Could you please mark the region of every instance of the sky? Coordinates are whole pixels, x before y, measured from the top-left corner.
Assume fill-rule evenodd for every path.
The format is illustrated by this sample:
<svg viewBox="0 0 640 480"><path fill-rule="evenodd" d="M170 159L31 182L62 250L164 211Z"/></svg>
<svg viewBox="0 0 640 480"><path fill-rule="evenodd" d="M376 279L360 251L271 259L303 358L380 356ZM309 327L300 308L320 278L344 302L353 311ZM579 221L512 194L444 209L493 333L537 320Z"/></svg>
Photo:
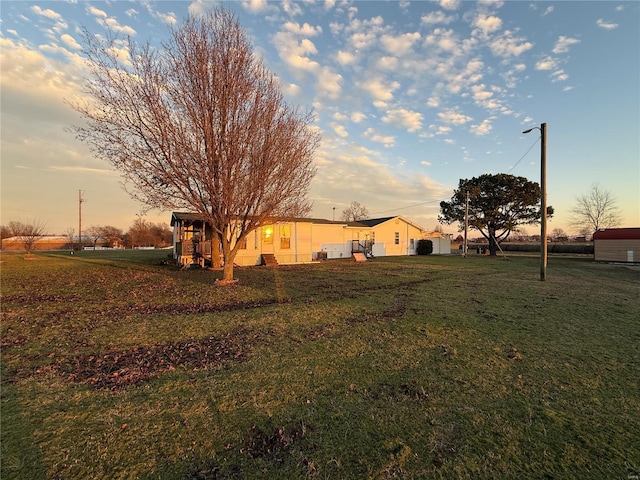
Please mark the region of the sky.
<svg viewBox="0 0 640 480"><path fill-rule="evenodd" d="M640 227L640 1L346 1L338 0L206 2L202 1L5 1L0 2L1 173L0 224L16 220L45 223L47 233L60 234L78 226L81 193L83 226L112 225L127 230L142 213L142 207L123 190L119 173L91 155L87 147L75 139L69 128L83 121L69 105L82 99L86 70L81 48L83 27L100 36L109 30L137 42L158 45L189 15L198 15L220 3L235 13L267 67L279 78L287 102L314 110L322 140L315 157L317 171L308 196L313 203L312 218L337 219L353 200L366 207L371 218L401 215L431 231L438 225L439 202L450 199L460 180L486 174L506 173L541 182L540 124L547 123L546 154L547 202L556 211L547 228L577 233L569 223L576 200L595 184L615 195L623 221L620 226ZM168 224L171 213L152 210L142 218ZM445 232L456 233L457 225L443 226ZM526 233L535 233L540 227L526 226Z"/></svg>

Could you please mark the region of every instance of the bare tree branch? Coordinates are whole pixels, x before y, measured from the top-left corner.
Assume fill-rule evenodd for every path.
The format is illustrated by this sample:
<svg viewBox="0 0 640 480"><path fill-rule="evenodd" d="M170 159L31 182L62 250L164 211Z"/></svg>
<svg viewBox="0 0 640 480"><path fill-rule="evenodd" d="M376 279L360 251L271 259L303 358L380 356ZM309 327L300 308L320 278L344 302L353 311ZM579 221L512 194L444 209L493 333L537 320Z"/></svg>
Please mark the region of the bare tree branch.
<svg viewBox="0 0 640 480"><path fill-rule="evenodd" d="M342 211L341 219L347 221L355 221L368 218L368 212L367 208L356 201L352 201L350 205Z"/></svg>
<svg viewBox="0 0 640 480"><path fill-rule="evenodd" d="M603 189L597 184L593 184L587 193L577 197L575 206L571 211L572 214L571 225L580 231L588 232L592 236L598 229L615 227L620 224L622 220L615 198L609 191Z"/></svg>

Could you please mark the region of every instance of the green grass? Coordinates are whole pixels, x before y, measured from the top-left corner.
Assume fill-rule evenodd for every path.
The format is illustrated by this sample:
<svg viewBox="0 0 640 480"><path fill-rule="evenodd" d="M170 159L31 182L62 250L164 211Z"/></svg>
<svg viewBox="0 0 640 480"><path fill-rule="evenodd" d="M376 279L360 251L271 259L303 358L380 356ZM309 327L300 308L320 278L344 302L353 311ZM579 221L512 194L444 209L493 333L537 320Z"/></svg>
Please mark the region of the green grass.
<svg viewBox="0 0 640 480"><path fill-rule="evenodd" d="M640 272L623 266L597 264L589 259L550 257L546 282L540 282L537 257L387 257L361 264L345 260L306 265L236 269L237 286L213 287L218 271L182 271L160 264L167 252L136 252L83 252L79 255L36 253L36 260L26 261L22 255L2 254L2 478L131 478L156 479L285 478L462 478L467 479L582 478L629 479L640 474Z"/></svg>

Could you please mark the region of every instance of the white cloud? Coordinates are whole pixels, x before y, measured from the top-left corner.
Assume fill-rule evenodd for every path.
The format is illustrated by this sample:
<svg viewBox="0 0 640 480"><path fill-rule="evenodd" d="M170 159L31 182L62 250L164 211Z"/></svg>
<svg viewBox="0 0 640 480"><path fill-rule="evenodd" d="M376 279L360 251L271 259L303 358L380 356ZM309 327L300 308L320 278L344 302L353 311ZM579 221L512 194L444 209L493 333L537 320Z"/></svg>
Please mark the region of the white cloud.
<svg viewBox="0 0 640 480"><path fill-rule="evenodd" d="M411 33L407 33L397 36L387 34L381 36L380 41L383 48L389 53L398 56L404 56L410 52L414 43L418 41L421 37L420 32L413 32Z"/></svg>
<svg viewBox="0 0 640 480"><path fill-rule="evenodd" d="M438 113L438 117L439 117L441 121L447 124L462 125L472 120L472 117L465 115L454 109L449 109Z"/></svg>
<svg viewBox="0 0 640 480"><path fill-rule="evenodd" d="M568 74L567 74L561 69L555 71L551 74L551 78L552 82L565 81L569 78Z"/></svg>
<svg viewBox="0 0 640 480"><path fill-rule="evenodd" d="M423 116L418 112L405 109L394 109L388 111L386 115L382 119L383 122L407 129L408 132L415 132L421 129Z"/></svg>
<svg viewBox="0 0 640 480"><path fill-rule="evenodd" d="M126 25L122 25L113 17L109 17L106 12L95 7L91 5L87 5L86 9L88 13L96 18L96 22L101 25L107 28L116 33L121 33L128 36L134 36L137 32L131 27Z"/></svg>
<svg viewBox="0 0 640 480"><path fill-rule="evenodd" d="M534 47L533 44L522 37L518 37L514 36L514 32L507 30L501 35L490 42L490 47L493 54L500 57L507 57L518 56Z"/></svg>
<svg viewBox="0 0 640 480"><path fill-rule="evenodd" d="M377 67L382 70L393 71L397 70L399 66L399 61L397 57L385 56L381 58L376 62Z"/></svg>
<svg viewBox="0 0 640 480"><path fill-rule="evenodd" d="M155 11L155 16L161 21L169 25L173 25L177 23L177 19L175 13L171 12L166 13L156 12Z"/></svg>
<svg viewBox="0 0 640 480"><path fill-rule="evenodd" d="M322 27L320 26L314 27L305 22L303 25L293 22L288 21L283 26L283 30L299 36L303 36L308 37L316 36L322 33Z"/></svg>
<svg viewBox="0 0 640 480"><path fill-rule="evenodd" d="M264 12L268 10L268 0L242 0L242 5L244 9L254 14L260 13Z"/></svg>
<svg viewBox="0 0 640 480"><path fill-rule="evenodd" d="M351 35L351 42L355 49L365 49L374 44L377 37L374 32L358 32Z"/></svg>
<svg viewBox="0 0 640 480"><path fill-rule="evenodd" d="M107 18L107 14L106 12L95 7L91 5L87 5L87 12L92 15L101 18Z"/></svg>
<svg viewBox="0 0 640 480"><path fill-rule="evenodd" d="M306 38L298 41L295 34L284 31L280 31L274 35L274 43L280 57L294 70L300 70L312 72L318 72L320 68L320 64L312 60L307 57L308 54L313 54L317 53L317 49L313 42Z"/></svg>
<svg viewBox="0 0 640 480"><path fill-rule="evenodd" d="M282 5L283 10L291 17L302 14L302 10L301 6L297 3L293 2L290 0L283 0L281 5Z"/></svg>
<svg viewBox="0 0 640 480"><path fill-rule="evenodd" d="M440 0L439 5L446 10L455 10L459 7L460 3L460 0Z"/></svg>
<svg viewBox="0 0 640 480"><path fill-rule="evenodd" d="M369 93L378 105L384 105L393 99L393 92L400 87L400 83L396 81L389 81L385 82L382 78L376 77L359 82L358 86Z"/></svg>
<svg viewBox="0 0 640 480"><path fill-rule="evenodd" d="M48 30L49 36L54 37L64 31L68 29L68 25L63 19L61 15L57 12L53 10L49 9L43 9L37 5L33 5L30 9L36 14L40 16L54 21L54 25L49 32Z"/></svg>
<svg viewBox="0 0 640 480"><path fill-rule="evenodd" d="M493 127L492 128L491 120L489 119L485 119L481 124L477 125L471 125L470 130L472 133L478 136L484 136L490 133Z"/></svg>
<svg viewBox="0 0 640 480"><path fill-rule="evenodd" d="M487 90L484 84L479 85L472 85L471 89L473 93L473 97L476 102L481 102L488 99L493 96L493 92Z"/></svg>
<svg viewBox="0 0 640 480"><path fill-rule="evenodd" d="M361 112L357 111L356 111L351 114L351 121L352 121L357 124L358 123L367 118L365 114Z"/></svg>
<svg viewBox="0 0 640 480"><path fill-rule="evenodd" d="M381 34L384 30L384 20L380 15L366 20L361 20L354 18L351 21L345 29L345 30L349 35L349 39L352 45L355 49L362 50L367 49L375 45L379 34Z"/></svg>
<svg viewBox="0 0 640 480"><path fill-rule="evenodd" d="M386 148L395 145L395 137L381 134L376 132L373 128L368 128L363 134L364 137L369 139L374 142L383 144Z"/></svg>
<svg viewBox="0 0 640 480"><path fill-rule="evenodd" d="M554 7L552 6L550 6L546 8L542 15L543 16L544 16L548 15L554 11Z"/></svg>
<svg viewBox="0 0 640 480"><path fill-rule="evenodd" d="M607 30L612 30L618 27L618 23L608 22L602 19L598 19L596 23L596 25L600 28Z"/></svg>
<svg viewBox="0 0 640 480"><path fill-rule="evenodd" d="M446 52L454 52L458 47L459 43L456 33L451 29L435 28L431 34L425 37L425 45L431 46L435 46Z"/></svg>
<svg viewBox="0 0 640 480"><path fill-rule="evenodd" d="M495 16L487 15L483 14L479 14L473 22L473 26L474 26L480 30L483 36L487 36L492 33L499 30L502 26L502 21L499 17Z"/></svg>
<svg viewBox="0 0 640 480"><path fill-rule="evenodd" d="M421 17L421 22L427 25L444 24L448 24L455 20L455 16L448 15L441 11L435 11Z"/></svg>
<svg viewBox="0 0 640 480"><path fill-rule="evenodd" d="M355 61L355 56L351 53L343 51L339 51L337 55L337 59L338 63L344 66L346 66L354 63Z"/></svg>
<svg viewBox="0 0 640 480"><path fill-rule="evenodd" d="M569 51L569 47L576 44L580 43L580 40L575 38L560 36L551 52L556 53L554 54L566 53Z"/></svg>
<svg viewBox="0 0 640 480"><path fill-rule="evenodd" d="M286 95L292 96L296 96L300 94L302 90L299 86L293 83L290 83L282 85L283 91Z"/></svg>
<svg viewBox="0 0 640 480"><path fill-rule="evenodd" d="M339 137L344 138L348 137L349 135L347 131L344 126L335 122L331 122L330 125L333 129L334 131Z"/></svg>
<svg viewBox="0 0 640 480"><path fill-rule="evenodd" d="M554 58L550 57L546 57L536 62L535 67L536 70L551 70L555 68L556 68L557 64L556 60Z"/></svg>
<svg viewBox="0 0 640 480"><path fill-rule="evenodd" d="M339 74L333 71L328 67L322 67L322 68L318 76L318 83L317 87L319 96L326 96L334 99L338 97L341 92L341 88L342 76Z"/></svg>
<svg viewBox="0 0 640 480"><path fill-rule="evenodd" d="M35 5L31 7L31 10L38 15L41 16L54 20L60 20L62 19L61 15L53 10L49 9L43 9L40 7L36 5Z"/></svg>
<svg viewBox="0 0 640 480"><path fill-rule="evenodd" d="M67 34L63 34L60 38L68 47L75 50L79 50L82 48L81 46L71 35Z"/></svg>

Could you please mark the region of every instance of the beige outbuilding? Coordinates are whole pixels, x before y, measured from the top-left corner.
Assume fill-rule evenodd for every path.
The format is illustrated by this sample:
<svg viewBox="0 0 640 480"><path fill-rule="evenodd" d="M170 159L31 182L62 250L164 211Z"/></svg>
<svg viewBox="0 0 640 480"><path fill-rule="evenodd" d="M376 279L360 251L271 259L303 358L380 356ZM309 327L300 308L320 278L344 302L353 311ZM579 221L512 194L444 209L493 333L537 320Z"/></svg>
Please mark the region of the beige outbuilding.
<svg viewBox="0 0 640 480"><path fill-rule="evenodd" d="M596 261L640 263L640 228L612 228L599 230L593 235L594 247L594 257Z"/></svg>

